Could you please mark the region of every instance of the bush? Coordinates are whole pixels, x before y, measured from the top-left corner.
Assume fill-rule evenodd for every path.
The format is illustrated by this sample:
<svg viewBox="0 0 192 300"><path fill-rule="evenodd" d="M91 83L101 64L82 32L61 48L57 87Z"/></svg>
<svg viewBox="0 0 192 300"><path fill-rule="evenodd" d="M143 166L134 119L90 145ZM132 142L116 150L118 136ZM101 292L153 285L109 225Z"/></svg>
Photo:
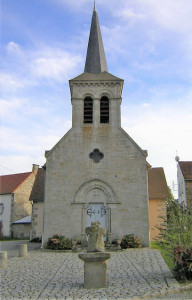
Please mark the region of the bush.
<svg viewBox="0 0 192 300"><path fill-rule="evenodd" d="M138 237L137 237L132 234L128 234L130 235L125 235L122 239L121 244L120 244L122 249L133 248L140 248L141 246L141 242Z"/></svg>
<svg viewBox="0 0 192 300"><path fill-rule="evenodd" d="M70 240L59 234L55 234L57 235L53 235L53 237L49 238L47 245L48 250L49 249L58 250L70 250L72 247L72 242Z"/></svg>
<svg viewBox="0 0 192 300"><path fill-rule="evenodd" d="M188 247L180 246L178 246L174 248L174 260L175 266L174 270L179 279L184 279L184 278L188 279L192 279L192 246Z"/></svg>

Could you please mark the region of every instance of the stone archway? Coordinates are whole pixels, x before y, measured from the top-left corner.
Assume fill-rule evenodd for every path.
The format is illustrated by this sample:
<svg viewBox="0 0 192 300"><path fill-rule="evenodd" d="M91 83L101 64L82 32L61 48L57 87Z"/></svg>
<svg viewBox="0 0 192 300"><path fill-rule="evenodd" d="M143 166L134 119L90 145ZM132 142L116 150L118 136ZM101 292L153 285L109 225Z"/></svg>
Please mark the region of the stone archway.
<svg viewBox="0 0 192 300"><path fill-rule="evenodd" d="M73 204L80 205L81 209L81 234L85 236L85 228L90 225L90 221L100 221L101 225L106 228L107 234L107 240L110 240L111 230L111 206L114 204L119 204L112 189L109 185L102 181L98 180L91 180L91 181L84 183L79 189L76 194Z"/></svg>

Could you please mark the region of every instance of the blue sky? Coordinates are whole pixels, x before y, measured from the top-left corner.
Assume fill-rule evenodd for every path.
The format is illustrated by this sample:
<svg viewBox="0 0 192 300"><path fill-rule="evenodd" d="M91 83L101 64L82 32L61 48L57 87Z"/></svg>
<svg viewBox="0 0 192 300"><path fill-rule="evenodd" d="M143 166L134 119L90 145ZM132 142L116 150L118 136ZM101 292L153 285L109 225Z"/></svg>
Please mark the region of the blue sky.
<svg viewBox="0 0 192 300"><path fill-rule="evenodd" d="M5 174L30 171L32 163L41 165L45 163L44 152L52 148L71 126L71 106L68 80L83 72L93 6L93 0L1 0L1 58L0 73L1 93L0 98L1 104L1 133L0 175ZM159 1L149 0L95 0L99 17L109 72L124 79L124 85L122 107L122 126L141 148L148 150L148 162L154 167L164 167L168 183L172 188L172 181L176 181L176 163L174 159L177 150L181 160L192 160L192 17L192 0L163 0Z"/></svg>

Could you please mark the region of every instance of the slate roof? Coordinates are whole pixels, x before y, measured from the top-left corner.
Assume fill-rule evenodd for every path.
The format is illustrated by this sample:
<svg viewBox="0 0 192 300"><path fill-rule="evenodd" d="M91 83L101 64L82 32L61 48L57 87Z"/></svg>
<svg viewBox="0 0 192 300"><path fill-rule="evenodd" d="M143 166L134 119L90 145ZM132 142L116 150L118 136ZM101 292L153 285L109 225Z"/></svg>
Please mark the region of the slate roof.
<svg viewBox="0 0 192 300"><path fill-rule="evenodd" d="M33 187L31 193L29 200L31 201L38 202L43 202L44 200L44 184L45 176L45 172L43 168L39 168L37 173Z"/></svg>
<svg viewBox="0 0 192 300"><path fill-rule="evenodd" d="M12 223L13 224L30 224L31 222L31 215L30 215L28 216L27 216Z"/></svg>
<svg viewBox="0 0 192 300"><path fill-rule="evenodd" d="M149 199L164 199L168 197L169 196L169 192L163 168L151 168L148 172L148 183Z"/></svg>
<svg viewBox="0 0 192 300"><path fill-rule="evenodd" d="M30 174L32 174L31 172L27 172L25 173L21 173L8 175L4 175L0 176L0 194L8 194L13 193L20 184L22 184L23 181L28 178Z"/></svg>
<svg viewBox="0 0 192 300"><path fill-rule="evenodd" d="M186 181L187 180L192 180L192 161L179 161L179 165L182 173Z"/></svg>
<svg viewBox="0 0 192 300"><path fill-rule="evenodd" d="M104 48L102 38L99 22L98 16L95 5L94 4L94 8L92 18L90 33L88 45L84 72L93 73L100 73L106 71L108 71Z"/></svg>

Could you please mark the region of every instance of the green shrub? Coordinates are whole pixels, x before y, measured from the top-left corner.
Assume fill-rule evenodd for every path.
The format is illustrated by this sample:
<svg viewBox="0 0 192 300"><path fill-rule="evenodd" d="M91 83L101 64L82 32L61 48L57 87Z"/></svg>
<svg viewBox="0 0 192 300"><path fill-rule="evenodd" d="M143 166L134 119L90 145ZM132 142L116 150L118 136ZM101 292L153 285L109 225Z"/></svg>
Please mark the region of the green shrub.
<svg viewBox="0 0 192 300"><path fill-rule="evenodd" d="M174 270L178 278L181 279L185 278L188 279L192 279L192 246L188 247L180 246L178 246L174 248L174 260L175 266Z"/></svg>
<svg viewBox="0 0 192 300"><path fill-rule="evenodd" d="M121 241L121 245L120 243L122 249L133 248L140 248L141 246L141 242L138 237L137 237L132 234L130 234L123 236L123 237Z"/></svg>
<svg viewBox="0 0 192 300"><path fill-rule="evenodd" d="M59 250L70 250L72 248L72 244L71 240L70 240L59 234L55 234L57 235L53 235L53 237L49 238L49 239L47 243L47 247L48 249Z"/></svg>
<svg viewBox="0 0 192 300"><path fill-rule="evenodd" d="M178 200L174 200L170 194L170 198L167 201L167 219L163 219L162 221L162 225L158 228L160 231L159 240L163 241L172 250L176 247L181 245L185 247L187 247L192 244L192 208L179 204Z"/></svg>

